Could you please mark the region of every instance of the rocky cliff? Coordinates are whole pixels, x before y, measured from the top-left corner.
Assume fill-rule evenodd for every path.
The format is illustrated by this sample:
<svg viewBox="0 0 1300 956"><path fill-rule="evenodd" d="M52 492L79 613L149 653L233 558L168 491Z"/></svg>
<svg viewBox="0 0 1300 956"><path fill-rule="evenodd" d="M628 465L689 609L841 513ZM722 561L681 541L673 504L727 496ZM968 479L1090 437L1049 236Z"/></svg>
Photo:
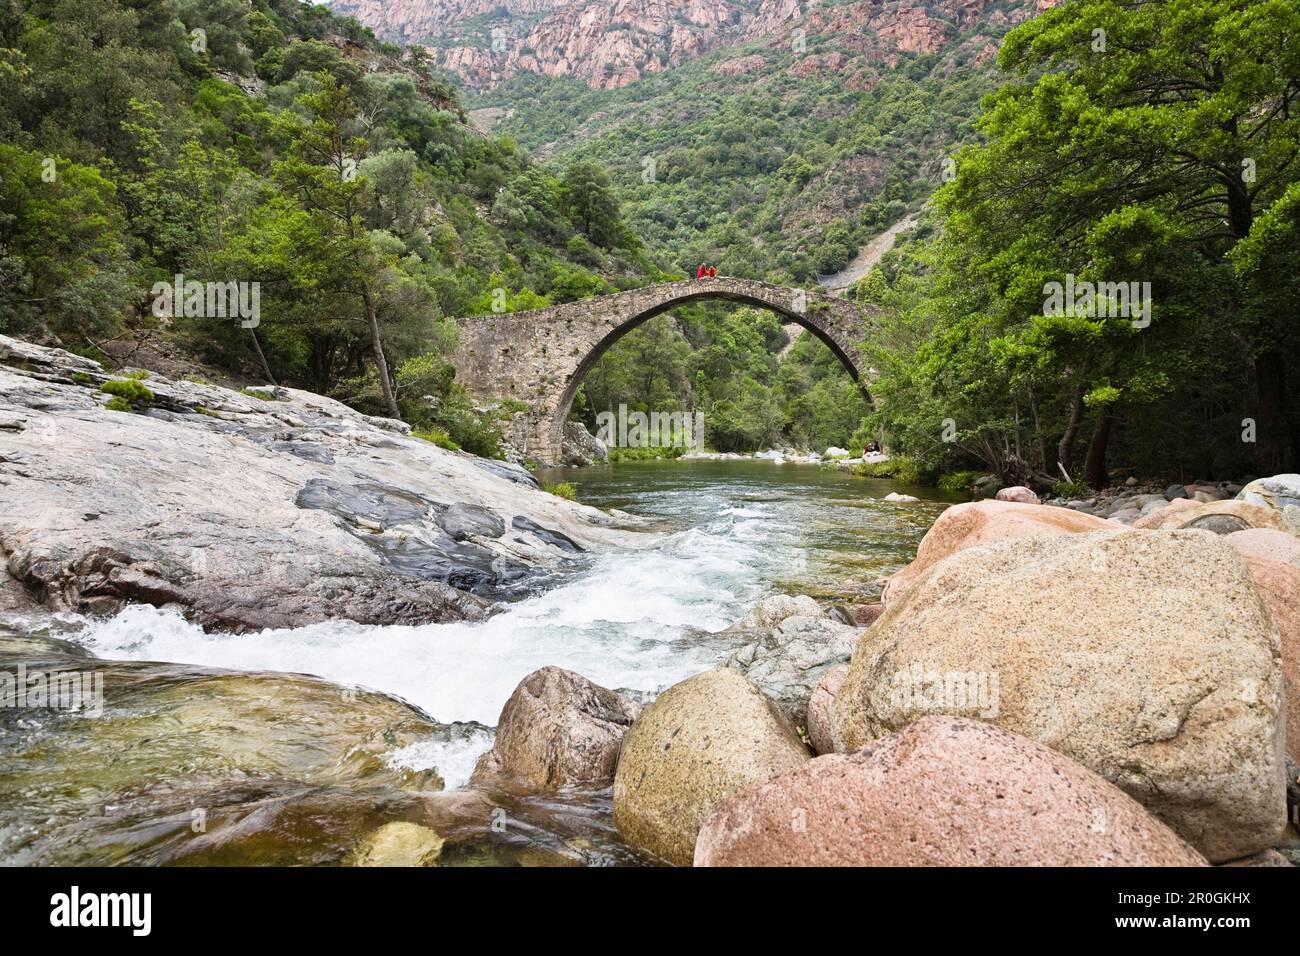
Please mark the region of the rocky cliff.
<svg viewBox="0 0 1300 956"><path fill-rule="evenodd" d="M813 36L834 34L851 50L892 66L900 53L933 53L985 19L994 24L1020 21L1059 0L851 0L847 3L770 0L391 0L334 0L333 10L353 16L388 40L427 46L436 65L459 76L470 88L485 89L520 73L577 78L596 88L617 88L723 46L754 41L788 47L802 53ZM847 64L836 62L820 64L836 72Z"/></svg>

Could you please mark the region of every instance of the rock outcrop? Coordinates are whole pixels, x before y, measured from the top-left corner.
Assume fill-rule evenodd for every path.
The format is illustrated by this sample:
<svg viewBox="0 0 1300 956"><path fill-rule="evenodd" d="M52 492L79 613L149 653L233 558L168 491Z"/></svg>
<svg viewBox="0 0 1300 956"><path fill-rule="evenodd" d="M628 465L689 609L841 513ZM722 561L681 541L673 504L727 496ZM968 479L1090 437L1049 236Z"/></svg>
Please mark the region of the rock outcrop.
<svg viewBox="0 0 1300 956"><path fill-rule="evenodd" d="M647 709L625 737L614 783L614 822L625 840L672 864L690 866L699 827L715 805L735 793L800 765L811 757L788 722L758 688L731 669L721 668L697 675L667 689Z"/></svg>
<svg viewBox="0 0 1300 956"><path fill-rule="evenodd" d="M1213 862L1243 856L1273 845L1284 823L1282 660L1276 629L1242 558L1218 536L1203 532L1123 531L1016 538L965 548L934 564L889 606L856 647L847 677L832 706L832 732L849 751L903 728L928 712L977 717L1058 750L1107 778L1147 807Z"/></svg>
<svg viewBox="0 0 1300 956"><path fill-rule="evenodd" d="M641 712L641 704L570 671L548 665L524 678L504 706L493 747L479 759L470 782L480 784L506 779L538 791L550 791L565 787L605 787L613 780L623 736Z"/></svg>
<svg viewBox="0 0 1300 956"><path fill-rule="evenodd" d="M835 608L827 615L812 597L777 594L763 599L746 616L719 633L719 638L742 642L725 660L723 666L737 670L761 689L797 728L807 726L809 701L814 687L828 668L848 661L861 629L853 611Z"/></svg>
<svg viewBox="0 0 1300 956"><path fill-rule="evenodd" d="M525 586L531 570L564 562L578 551L648 542L631 518L619 518L540 492L530 474L515 466L448 451L412 436L402 422L365 416L331 399L292 389L231 389L152 376L137 382L137 398L120 411L110 410L101 384L120 379L89 359L0 336L0 553L6 564L0 606L110 614L129 602L178 605L206 628L240 630L293 626L334 618L381 625L481 618L490 600Z"/></svg>
<svg viewBox="0 0 1300 956"><path fill-rule="evenodd" d="M856 0L847 4L814 4L805 10L796 0L725 0L713 4L698 0L484 0L334 0L334 11L355 17L386 40L425 45L436 65L456 74L471 88L486 89L522 72L579 79L598 89L618 88L726 45L756 40L802 53L795 66L817 59L821 68L845 76L855 90L863 87L867 64L896 64L900 53L931 54L953 45L954 39L984 22L1004 28L1010 23L1005 16L987 17L983 0L893 0ZM1017 22L1057 0L1021 0L1011 19ZM753 58L738 45L736 57L719 65ZM736 75L743 68L723 68L724 75Z"/></svg>
<svg viewBox="0 0 1300 956"><path fill-rule="evenodd" d="M1196 866L1205 862L1187 843L1123 792L1088 769L1045 746L974 720L929 716L854 753L819 756L788 773L731 797L712 812L699 833L694 860L696 866Z"/></svg>

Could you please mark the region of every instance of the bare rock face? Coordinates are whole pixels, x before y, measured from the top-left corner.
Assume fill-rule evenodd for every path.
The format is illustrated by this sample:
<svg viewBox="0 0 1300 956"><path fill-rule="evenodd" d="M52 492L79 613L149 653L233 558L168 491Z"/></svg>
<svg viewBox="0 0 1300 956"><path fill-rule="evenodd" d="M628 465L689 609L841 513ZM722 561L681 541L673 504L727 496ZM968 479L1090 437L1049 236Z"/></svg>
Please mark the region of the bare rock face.
<svg viewBox="0 0 1300 956"><path fill-rule="evenodd" d="M1205 862L1186 842L1119 789L1091 771L1047 747L977 721L946 717L927 717L855 753L819 756L794 770L731 797L712 812L697 837L695 866L1200 866Z"/></svg>
<svg viewBox="0 0 1300 956"><path fill-rule="evenodd" d="M642 710L638 702L598 685L571 671L548 665L524 678L504 705L494 746L479 759L470 782L482 784L507 777L534 790L552 790L572 786L603 787L612 783L623 736Z"/></svg>
<svg viewBox="0 0 1300 956"><path fill-rule="evenodd" d="M625 737L614 783L614 821L623 839L675 865L691 865L698 828L715 805L733 794L807 762L810 755L780 711L753 685L733 670L722 668L699 674L669 688L651 704Z"/></svg>
<svg viewBox="0 0 1300 956"><path fill-rule="evenodd" d="M1003 27L1056 0L1021 0L1010 21L998 12L987 14L982 0L933 0L926 2L859 0L850 3L801 5L797 0L761 0L757 3L695 0L355 0L334 0L334 11L355 17L383 38L409 44L425 44L435 62L474 88L488 88L522 72L579 79L600 90L624 86L738 40L765 40L773 47L791 48L793 29L802 29L810 47L818 37L834 38L837 49L826 52L810 48L795 64L842 77L851 89L863 88L866 63L896 64L901 52L932 53L951 47L960 35L985 23ZM739 75L745 67L724 68L723 75ZM737 61L753 55L737 52Z"/></svg>
<svg viewBox="0 0 1300 956"><path fill-rule="evenodd" d="M960 550L991 541L1008 538L1043 537L1111 529L1119 526L1101 518L1066 509L1013 502L984 500L956 505L943 512L922 539L915 559L889 579L881 600L887 606L898 599L910 586L935 564Z"/></svg>
<svg viewBox="0 0 1300 956"><path fill-rule="evenodd" d="M489 600L523 587L532 570L562 563L581 550L637 544L648 536L628 531L636 524L544 493L522 468L442 449L410 436L407 424L366 416L330 399L293 389L236 390L151 375L140 383L150 393L126 411L109 410L100 384L115 378L93 360L0 336L0 553L5 569L0 605L110 615L129 602L180 605L195 622L211 629L246 630L295 626L335 618L378 624L480 619Z"/></svg>
<svg viewBox="0 0 1300 956"><path fill-rule="evenodd" d="M848 664L838 664L825 670L813 690L808 706L807 728L809 739L815 752L819 754L834 753L839 749L836 745L831 723L831 707L849 671Z"/></svg>
<svg viewBox="0 0 1300 956"><path fill-rule="evenodd" d="M1089 767L1134 797L1212 861L1236 858L1272 846L1284 823L1282 654L1273 622L1242 558L1218 536L1201 532L1119 531L1010 539L961 550L935 564L892 604L860 642L831 711L834 737L848 749L860 748L930 713L977 717L1051 747Z"/></svg>

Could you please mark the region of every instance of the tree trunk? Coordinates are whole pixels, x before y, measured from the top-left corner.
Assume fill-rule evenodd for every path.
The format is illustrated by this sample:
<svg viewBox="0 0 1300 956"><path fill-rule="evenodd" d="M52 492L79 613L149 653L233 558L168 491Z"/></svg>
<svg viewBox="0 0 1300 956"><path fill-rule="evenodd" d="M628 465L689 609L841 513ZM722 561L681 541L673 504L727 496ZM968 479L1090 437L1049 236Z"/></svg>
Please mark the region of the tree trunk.
<svg viewBox="0 0 1300 956"><path fill-rule="evenodd" d="M1100 490L1108 484L1108 475L1106 463L1106 455L1113 417L1111 410L1108 408L1102 411L1094 430L1089 446L1085 463L1084 476L1088 484L1094 489Z"/></svg>
<svg viewBox="0 0 1300 956"><path fill-rule="evenodd" d="M1066 428L1059 442L1057 455L1059 466L1068 475L1072 466L1072 447L1080 425L1083 411L1083 394L1081 389L1076 388L1072 396L1072 402Z"/></svg>
<svg viewBox="0 0 1300 956"><path fill-rule="evenodd" d="M1257 356L1254 363L1257 397L1257 419L1255 456L1261 470L1269 475L1292 470L1294 448L1285 410L1286 380L1286 368L1284 356L1277 349L1270 349Z"/></svg>
<svg viewBox="0 0 1300 956"><path fill-rule="evenodd" d="M368 289L361 293L371 334L372 346L383 401L388 417L395 419L401 418L394 396L388 366L384 352L377 315Z"/></svg>
<svg viewBox="0 0 1300 956"><path fill-rule="evenodd" d="M264 353L260 345L255 329L250 327L250 333L256 354L261 365L264 374L268 382L273 386L278 387L278 383L272 373Z"/></svg>

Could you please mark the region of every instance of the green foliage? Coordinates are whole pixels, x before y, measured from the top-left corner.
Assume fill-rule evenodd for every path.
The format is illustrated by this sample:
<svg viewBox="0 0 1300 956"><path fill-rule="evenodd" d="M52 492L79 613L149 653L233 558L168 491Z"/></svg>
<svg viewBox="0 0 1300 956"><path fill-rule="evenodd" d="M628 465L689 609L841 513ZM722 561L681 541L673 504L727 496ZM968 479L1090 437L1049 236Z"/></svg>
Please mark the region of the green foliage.
<svg viewBox="0 0 1300 956"><path fill-rule="evenodd" d="M1069 499L1085 499L1091 496L1092 490L1086 482L1060 480L1053 484L1052 489L1053 495Z"/></svg>
<svg viewBox="0 0 1300 956"><path fill-rule="evenodd" d="M93 351L104 338L158 328L153 287L179 275L204 283L259 283L261 322L251 327L226 319L175 314L162 334L201 360L232 372L331 394L369 413L429 416L420 396L402 395L399 371L408 360L434 354L441 375L456 340L452 317L491 309L493 289L507 289L508 308L521 309L598 294L643 282L651 264L630 237L608 183L578 167L567 180L534 163L510 141L469 131L453 90L357 24L320 6L281 0L66 0L62 2L0 6L0 332L57 337L69 348ZM494 449L500 423L469 424L473 411L447 380L426 390L444 405L445 428L465 447ZM268 84L264 96L226 78L255 75ZM365 60L339 49L339 35L365 50ZM196 48L193 29L202 29L206 48Z"/></svg>
<svg viewBox="0 0 1300 956"><path fill-rule="evenodd" d="M134 410L130 402L124 398L120 397L113 397L105 404L105 408L110 411L131 412Z"/></svg>
<svg viewBox="0 0 1300 956"><path fill-rule="evenodd" d="M572 501L577 499L577 490L575 485L569 482L560 482L556 483L542 482L542 490L561 498Z"/></svg>
<svg viewBox="0 0 1300 956"><path fill-rule="evenodd" d="M970 492L976 480L982 477L983 473L975 470L960 470L942 474L936 484L939 489L952 492Z"/></svg>
<svg viewBox="0 0 1300 956"><path fill-rule="evenodd" d="M945 469L979 464L1008 480L1049 482L1064 469L1095 487L1106 482L1108 455L1141 472L1210 475L1292 468L1299 396L1295 383L1299 343L1283 329L1294 310L1296 233L1284 223L1294 221L1300 118L1290 106L1300 49L1300 15L1293 4L1242 0L1173 0L1118 6L1108 0L1075 0L1047 11L1009 33L1000 57L1011 78L987 103L979 125L987 142L960 152L956 179L936 193L935 236L903 246L857 290L862 299L888 309L892 319L869 337L867 349L881 377L871 386L879 404L871 420L898 450ZM1053 314L1047 285L1069 276L1081 282L1147 282L1151 293L1150 322L1089 309ZM1239 439L1244 419L1259 422L1260 439L1254 446ZM1094 28L1106 29L1107 49L1093 50Z"/></svg>
<svg viewBox="0 0 1300 956"><path fill-rule="evenodd" d="M100 384L100 391L116 397L126 402L138 405L149 406L155 399L155 393L136 378L125 378L127 379L111 380Z"/></svg>
<svg viewBox="0 0 1300 956"><path fill-rule="evenodd" d="M632 448L610 448L608 458L611 463L635 461L664 460L670 460L678 458L685 454L689 449L679 446L648 446Z"/></svg>
<svg viewBox="0 0 1300 956"><path fill-rule="evenodd" d="M460 450L460 446L452 440L449 433L443 428L436 426L430 426L425 428L412 430L412 436L431 443L445 449L454 451Z"/></svg>
<svg viewBox="0 0 1300 956"><path fill-rule="evenodd" d="M905 456L895 456L883 462L864 462L853 465L850 469L851 473L859 477L892 479L902 483L924 485L932 482L935 473L932 469L917 459Z"/></svg>

